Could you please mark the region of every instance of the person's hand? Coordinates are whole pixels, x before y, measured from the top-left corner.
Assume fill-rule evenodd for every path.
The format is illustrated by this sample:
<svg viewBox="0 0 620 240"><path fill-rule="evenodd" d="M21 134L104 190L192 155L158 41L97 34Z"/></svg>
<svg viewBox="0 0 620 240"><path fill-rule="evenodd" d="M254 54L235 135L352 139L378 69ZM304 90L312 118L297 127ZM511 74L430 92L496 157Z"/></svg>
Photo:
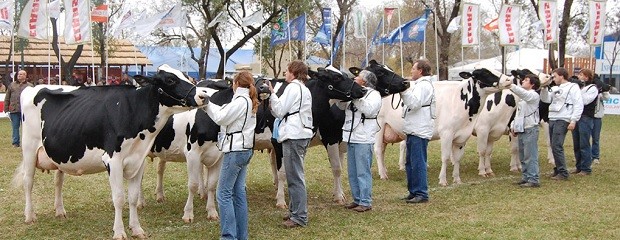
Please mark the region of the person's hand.
<svg viewBox="0 0 620 240"><path fill-rule="evenodd" d="M270 91L273 93L275 93L271 83L271 81L266 81Z"/></svg>
<svg viewBox="0 0 620 240"><path fill-rule="evenodd" d="M572 131L573 130L575 129L576 123L574 122L570 122L567 128L567 129Z"/></svg>
<svg viewBox="0 0 620 240"><path fill-rule="evenodd" d="M514 131L514 129L510 129L510 135L513 137L517 137L517 135Z"/></svg>

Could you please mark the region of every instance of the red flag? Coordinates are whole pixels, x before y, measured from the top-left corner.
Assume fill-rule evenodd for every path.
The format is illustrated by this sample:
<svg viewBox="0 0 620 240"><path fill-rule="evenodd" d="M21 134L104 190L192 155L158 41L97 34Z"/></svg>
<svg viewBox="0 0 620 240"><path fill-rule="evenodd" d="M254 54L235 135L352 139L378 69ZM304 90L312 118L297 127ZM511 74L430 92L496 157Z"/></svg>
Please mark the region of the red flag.
<svg viewBox="0 0 620 240"><path fill-rule="evenodd" d="M500 29L499 28L498 23L498 18L496 18L494 19L485 25L484 26L483 28L489 31L496 30Z"/></svg>
<svg viewBox="0 0 620 240"><path fill-rule="evenodd" d="M104 4L105 5L100 5L95 8L91 13L91 19L93 22L97 22L104 23L108 22L108 14L109 16L108 10L108 6Z"/></svg>
<svg viewBox="0 0 620 240"><path fill-rule="evenodd" d="M386 18L386 20L388 24L388 27L391 20L392 16L394 12L397 8L384 8L384 14Z"/></svg>

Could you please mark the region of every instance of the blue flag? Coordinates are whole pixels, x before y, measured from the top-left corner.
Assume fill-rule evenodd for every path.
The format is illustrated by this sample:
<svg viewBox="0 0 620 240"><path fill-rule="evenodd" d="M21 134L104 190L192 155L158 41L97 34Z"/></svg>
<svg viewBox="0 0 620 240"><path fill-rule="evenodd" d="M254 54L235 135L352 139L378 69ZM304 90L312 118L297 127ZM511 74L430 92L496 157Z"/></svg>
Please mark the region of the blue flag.
<svg viewBox="0 0 620 240"><path fill-rule="evenodd" d="M375 46L379 44L380 43L380 39L378 39L379 30L381 29L383 23L383 19L382 18L377 26L375 33L373 35L370 47L369 46L368 54L365 59L362 60L361 68L365 68L366 66L367 59L369 59L372 57Z"/></svg>
<svg viewBox="0 0 620 240"><path fill-rule="evenodd" d="M313 39L312 41L317 42L323 46L330 46L331 44L331 8L323 8L322 13L323 23L320 28L316 35Z"/></svg>
<svg viewBox="0 0 620 240"><path fill-rule="evenodd" d="M426 9L423 15L408 22L400 26L396 29L391 32L382 42L388 44L392 44L400 42L400 36L402 30L402 42L420 42L424 41L425 30L428 17L430 10Z"/></svg>
<svg viewBox="0 0 620 240"><path fill-rule="evenodd" d="M336 55L336 53L337 53L341 43L342 43L344 37L344 33L346 28L346 20L345 23L343 27L338 35L337 39L335 40L332 53L331 52L330 64L334 64L332 62Z"/></svg>
<svg viewBox="0 0 620 240"><path fill-rule="evenodd" d="M306 29L305 26L306 21L306 17L305 13L300 16L290 21L286 24L281 24L276 30L276 24L280 24L277 21L274 25L274 28L272 28L271 41L270 45L273 46L279 44L289 42L287 41L292 40L305 41L305 33Z"/></svg>

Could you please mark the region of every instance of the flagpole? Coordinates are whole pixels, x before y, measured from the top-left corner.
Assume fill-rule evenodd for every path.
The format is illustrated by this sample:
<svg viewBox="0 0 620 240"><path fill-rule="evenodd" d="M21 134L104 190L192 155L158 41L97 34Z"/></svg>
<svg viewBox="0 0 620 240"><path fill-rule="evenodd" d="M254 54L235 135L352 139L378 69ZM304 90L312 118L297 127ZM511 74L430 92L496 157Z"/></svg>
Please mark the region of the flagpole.
<svg viewBox="0 0 620 240"><path fill-rule="evenodd" d="M91 64L92 78L95 79L94 73L95 69L94 62L94 54L95 50L94 45L94 37L92 33L92 26L91 29L91 34L90 32L91 40ZM92 10L90 5L90 1L87 1L87 8L90 12ZM92 14L89 13L89 22L92 23Z"/></svg>
<svg viewBox="0 0 620 240"><path fill-rule="evenodd" d="M262 58L263 40L263 25L261 22L260 31L260 37L259 60L259 72L262 77ZM262 16L262 13L261 14Z"/></svg>
<svg viewBox="0 0 620 240"><path fill-rule="evenodd" d="M438 42L437 25L437 16L435 12L434 13L434 25L435 39L436 57L436 70L437 80L441 80L439 78L439 49Z"/></svg>
<svg viewBox="0 0 620 240"><path fill-rule="evenodd" d="M342 40L343 54L343 60L342 60L340 69L343 69L345 65L346 61L346 29L348 22L348 16L346 16L345 19L342 36Z"/></svg>
<svg viewBox="0 0 620 240"><path fill-rule="evenodd" d="M364 29L365 29L364 35L365 45L365 53L366 51L365 57L366 65L364 66L368 66L368 51L369 53L368 46L369 48L368 43L368 20L366 15L364 18L365 19L364 23L365 23ZM364 14L366 14L365 12Z"/></svg>
<svg viewBox="0 0 620 240"><path fill-rule="evenodd" d="M402 45L403 33L401 24L401 16L400 11L401 13L401 8L397 8L399 9L398 13L399 23L399 30L400 48L400 58L401 72L401 76L404 76L404 71L403 54L403 43Z"/></svg>
<svg viewBox="0 0 620 240"><path fill-rule="evenodd" d="M47 73L48 73L47 79L47 83L48 85L50 84L51 72L51 44L49 34L49 30L47 36L48 50L48 65L47 69L48 69ZM50 24L49 18L50 20L49 13L49 3L48 1L46 15L46 19L49 19L46 22L47 29L49 29L49 22Z"/></svg>
<svg viewBox="0 0 620 240"><path fill-rule="evenodd" d="M382 63L385 64L385 42L384 44L382 40L381 43L382 41ZM383 21L384 23L382 27L382 36L385 36L385 30L386 26L385 21L385 6L384 8ZM389 26L389 23L388 24Z"/></svg>
<svg viewBox="0 0 620 240"><path fill-rule="evenodd" d="M289 10L287 7L287 35L288 39L289 53L289 61L290 63L293 59L292 58L292 49L290 37L290 17Z"/></svg>
<svg viewBox="0 0 620 240"><path fill-rule="evenodd" d="M307 53L306 51L307 43L305 38L304 37L303 44L304 48L303 49L303 53L304 63L308 64L307 63L307 58L306 53ZM304 11L303 15L304 13L304 25L303 29L304 35L305 37L306 29L306 14Z"/></svg>

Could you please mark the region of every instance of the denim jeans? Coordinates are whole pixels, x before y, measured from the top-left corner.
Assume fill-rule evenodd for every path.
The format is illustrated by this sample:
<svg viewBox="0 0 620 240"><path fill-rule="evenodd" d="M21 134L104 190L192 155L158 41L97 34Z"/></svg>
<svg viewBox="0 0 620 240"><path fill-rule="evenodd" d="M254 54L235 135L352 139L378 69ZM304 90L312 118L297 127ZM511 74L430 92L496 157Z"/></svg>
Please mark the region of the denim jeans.
<svg viewBox="0 0 620 240"><path fill-rule="evenodd" d="M306 226L308 221L307 194L305 181L303 164L306 152L310 139L290 139L282 142L283 158L283 165L285 169L289 196L289 215L291 220L302 226Z"/></svg>
<svg viewBox="0 0 620 240"><path fill-rule="evenodd" d="M576 161L576 170L582 172L591 173L592 155L592 149L590 144L590 140L593 130L593 118L591 117L582 115L575 128L572 133L573 138L574 152L575 157Z"/></svg>
<svg viewBox="0 0 620 240"><path fill-rule="evenodd" d="M347 157L348 161L348 175L349 183L353 200L356 204L369 207L372 205L372 178L371 169L373 152L372 151L374 144L356 143L348 143Z"/></svg>
<svg viewBox="0 0 620 240"><path fill-rule="evenodd" d="M523 133L519 133L518 136L519 156L521 160L522 172L522 180L532 183L539 183L539 169L538 146L538 142L539 130L538 126L525 129Z"/></svg>
<svg viewBox="0 0 620 240"><path fill-rule="evenodd" d="M568 122L561 120L550 120L549 125L549 131L553 156L555 160L554 175L560 175L564 177L568 177L569 175L566 164L564 151L564 147L563 147L566 136L568 130L567 128L569 124Z"/></svg>
<svg viewBox="0 0 620 240"><path fill-rule="evenodd" d="M245 185L247 173L247 167L253 152L251 149L246 151L241 151L225 153L222 162L216 194L220 216L221 239L248 239L248 209Z"/></svg>
<svg viewBox="0 0 620 240"><path fill-rule="evenodd" d="M413 135L407 135L406 146L406 162L405 166L407 178L407 185L410 195L427 199L429 198L428 190L427 169L427 155L428 139L424 139Z"/></svg>
<svg viewBox="0 0 620 240"><path fill-rule="evenodd" d="M20 143L20 132L21 116L21 112L13 112L9 114L9 116L11 121L12 131L12 144L16 144L19 145Z"/></svg>
<svg viewBox="0 0 620 240"><path fill-rule="evenodd" d="M593 122L592 141L592 159L600 159L600 135L602 127L602 118L593 118Z"/></svg>

